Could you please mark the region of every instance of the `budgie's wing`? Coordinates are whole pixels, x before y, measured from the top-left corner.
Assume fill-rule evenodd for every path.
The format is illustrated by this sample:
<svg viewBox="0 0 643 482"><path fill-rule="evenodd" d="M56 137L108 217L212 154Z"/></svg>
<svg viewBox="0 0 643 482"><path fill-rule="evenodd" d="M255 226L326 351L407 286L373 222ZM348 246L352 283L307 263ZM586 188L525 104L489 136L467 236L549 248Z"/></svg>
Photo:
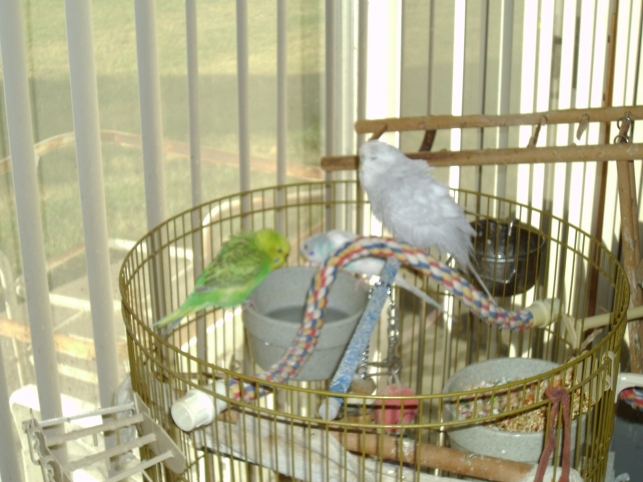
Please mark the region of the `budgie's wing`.
<svg viewBox="0 0 643 482"><path fill-rule="evenodd" d="M185 300L179 308L156 322L154 326L160 328L167 326L173 326L186 316L197 311L213 306L226 307L241 304L269 273L271 269L271 259L256 247L251 236L233 236L228 242L224 243L220 252L206 268L198 280L193 291Z"/></svg>
<svg viewBox="0 0 643 482"><path fill-rule="evenodd" d="M368 276L378 276L380 275L385 263L385 259L370 256L362 258L350 263L343 268L347 271Z"/></svg>
<svg viewBox="0 0 643 482"><path fill-rule="evenodd" d="M335 250L348 242L357 239L358 235L349 231L336 229L334 230L330 230L326 233L328 237L330 246Z"/></svg>
<svg viewBox="0 0 643 482"><path fill-rule="evenodd" d="M195 286L194 295L200 298L208 297L211 304L221 307L233 306L242 303L267 275L271 269L271 260L265 253L261 251L251 241L234 239L228 242L213 261L204 271Z"/></svg>

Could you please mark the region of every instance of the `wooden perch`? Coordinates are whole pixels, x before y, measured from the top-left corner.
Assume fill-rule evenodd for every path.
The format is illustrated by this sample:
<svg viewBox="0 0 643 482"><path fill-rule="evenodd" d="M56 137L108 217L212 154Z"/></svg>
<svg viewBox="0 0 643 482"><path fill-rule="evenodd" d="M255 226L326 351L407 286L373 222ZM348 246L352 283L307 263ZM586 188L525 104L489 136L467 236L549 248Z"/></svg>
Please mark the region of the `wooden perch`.
<svg viewBox="0 0 643 482"><path fill-rule="evenodd" d="M617 179L621 220L621 226L623 257L623 264L630 286L630 309L643 304L643 293L640 288L637 273L640 262L638 210L636 192L634 168L632 160L618 160L616 164L617 170ZM643 323L640 319L628 322L628 330L630 342L630 351L631 371L635 373L643 373ZM630 119L623 119L615 142L621 145L628 145L628 134L631 124Z"/></svg>
<svg viewBox="0 0 643 482"><path fill-rule="evenodd" d="M359 456L375 456L379 460L447 471L458 474L496 482L522 482L534 467L533 465L472 453L396 437L368 432L349 432L337 427L327 427L328 433L338 440L345 449ZM255 427L251 417L244 422L240 420L249 416L249 412L240 412L236 407L221 413L218 417L219 421L245 427ZM277 432L284 423L270 422L270 426ZM265 433L265 439L272 441L275 433ZM301 426L295 425L293 430L301 430ZM339 454L340 459L344 460L347 456ZM296 442L296 438L292 438L291 443ZM289 438L293 436L289 431ZM285 424L290 425L291 421Z"/></svg>
<svg viewBox="0 0 643 482"><path fill-rule="evenodd" d="M370 433L342 432L332 432L347 450L362 455L374 455L383 459L416 465L426 468L435 468L459 474L483 479L495 482L521 482L532 469L532 465L492 457L469 453L450 448L412 441L389 436Z"/></svg>
<svg viewBox="0 0 643 482"><path fill-rule="evenodd" d="M386 132L400 132L404 131L461 128L500 127L512 126L533 125L539 124L544 116L548 125L565 123L606 122L616 121L629 112L632 120L643 119L643 106L616 107L587 109L576 109L520 114L494 115L474 115L458 116L444 115L366 120L357 120L354 126L357 134L365 134L378 132L385 126Z"/></svg>
<svg viewBox="0 0 643 482"><path fill-rule="evenodd" d="M455 166L506 165L513 164L567 162L596 161L606 161L610 160L625 161L633 159L643 159L643 143L631 144L578 146L557 146L533 148L484 149L480 150L405 153L411 159L425 159L433 167ZM327 156L322 158L321 163L322 168L325 172L358 169L358 156L350 155L348 156Z"/></svg>

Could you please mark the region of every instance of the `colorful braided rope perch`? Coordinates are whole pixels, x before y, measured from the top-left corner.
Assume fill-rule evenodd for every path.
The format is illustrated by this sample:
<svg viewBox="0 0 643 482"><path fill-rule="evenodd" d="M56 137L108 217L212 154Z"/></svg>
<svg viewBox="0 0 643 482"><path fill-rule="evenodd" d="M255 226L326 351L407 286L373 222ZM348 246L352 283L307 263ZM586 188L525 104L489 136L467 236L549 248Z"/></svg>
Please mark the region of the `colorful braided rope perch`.
<svg viewBox="0 0 643 482"><path fill-rule="evenodd" d="M284 383L295 376L310 356L316 345L320 330L324 323L323 318L329 292L339 269L349 263L366 256L385 258L393 257L443 284L448 291L459 298L475 314L489 323L508 329L525 329L546 324L551 321L551 312L559 312L561 307L554 302L537 302L528 309L517 311L510 311L498 306L482 292L473 286L457 272L418 248L392 238L360 237L353 242L342 247L329 257L316 274L308 294L306 308L302 324L292 344L282 359L267 370L256 375L257 378L271 382ZM255 393L255 386L251 384L240 385L236 379L229 382L229 397L236 399L244 398L247 402L265 394L263 389L259 388L259 394Z"/></svg>

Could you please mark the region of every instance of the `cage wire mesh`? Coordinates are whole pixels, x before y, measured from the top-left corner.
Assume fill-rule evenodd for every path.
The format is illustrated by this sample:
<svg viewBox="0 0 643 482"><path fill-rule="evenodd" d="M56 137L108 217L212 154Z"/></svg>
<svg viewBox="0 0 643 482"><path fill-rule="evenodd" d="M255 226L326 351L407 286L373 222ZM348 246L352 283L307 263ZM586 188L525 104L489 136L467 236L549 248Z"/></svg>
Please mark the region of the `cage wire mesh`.
<svg viewBox="0 0 643 482"><path fill-rule="evenodd" d="M472 420L459 415L451 420L444 417L447 406L474 411L475 424L519 423L531 414L543 424L550 403L543 395L545 385L563 385L571 395L573 416L582 420L582 429L573 431L571 464L589 481L604 480L612 431L615 386L629 294L627 279L616 258L595 239L566 222L543 211L492 196L461 190L452 192L478 230L475 253L493 253L479 257L478 266L498 304L510 310L528 307L535 299L560 298L567 325L559 319L546 328L511 331L486 324L440 284L403 265L400 274L444 306L445 314L398 287L393 292L399 337L396 352L403 366L397 375L399 383L412 389L416 395L400 399L399 404L418 404L415 419L383 428L373 422L373 411L382 400L377 396L350 394L337 420L321 420L317 414L320 402L329 396L328 381L290 381L286 384L263 383L269 394L252 401L236 400L213 392L212 383L219 379L259 384L253 375L262 369L255 364L244 334L241 309L210 309L190 316L168 334L160 335L151 327L155 320L179 306L193 287L196 278L231 234L246 229L276 228L287 236L293 248L287 267L304 264L297 249L308 236L335 228L378 237L384 233L359 195L356 181L330 181L264 188L211 201L169 219L142 238L127 256L121 268L120 284L127 335L133 388L150 408L153 416L180 446L190 464L181 476L161 466L149 470L160 480L425 480L428 475L456 476L457 471L429 455L434 447L449 446L449 429L472 425ZM523 380L491 380L492 388L469 388L449 394L441 393L448 378L468 365L498 358L543 359L557 364L555 369ZM180 431L169 414L172 403L196 386L229 407L212 423L189 432ZM385 362L389 345L388 318L385 309L370 342L367 356L371 362ZM595 312L611 312L608 325L586 332L584 320ZM392 382L387 373L371 376L378 390ZM560 461L562 437L558 436L553 460ZM502 407L497 403L504 393L511 401ZM560 420L555 431L562 433Z"/></svg>

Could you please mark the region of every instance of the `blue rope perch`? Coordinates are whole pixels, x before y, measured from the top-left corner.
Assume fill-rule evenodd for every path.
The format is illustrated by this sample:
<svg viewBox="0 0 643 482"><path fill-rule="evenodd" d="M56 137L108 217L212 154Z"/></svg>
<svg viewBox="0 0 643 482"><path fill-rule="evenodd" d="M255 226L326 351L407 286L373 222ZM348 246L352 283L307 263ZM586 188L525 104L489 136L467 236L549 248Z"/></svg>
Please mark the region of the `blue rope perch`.
<svg viewBox="0 0 643 482"><path fill-rule="evenodd" d="M373 331L380 317L381 311L387 298L388 289L393 283L401 264L396 258L390 257L386 261L380 276L380 282L374 289L369 302L355 330L347 348L331 382L329 390L335 393L347 393L354 374L361 361L362 356L370 340ZM339 397L330 397L321 403L318 412L321 418L328 420L334 420L342 406L344 400Z"/></svg>

